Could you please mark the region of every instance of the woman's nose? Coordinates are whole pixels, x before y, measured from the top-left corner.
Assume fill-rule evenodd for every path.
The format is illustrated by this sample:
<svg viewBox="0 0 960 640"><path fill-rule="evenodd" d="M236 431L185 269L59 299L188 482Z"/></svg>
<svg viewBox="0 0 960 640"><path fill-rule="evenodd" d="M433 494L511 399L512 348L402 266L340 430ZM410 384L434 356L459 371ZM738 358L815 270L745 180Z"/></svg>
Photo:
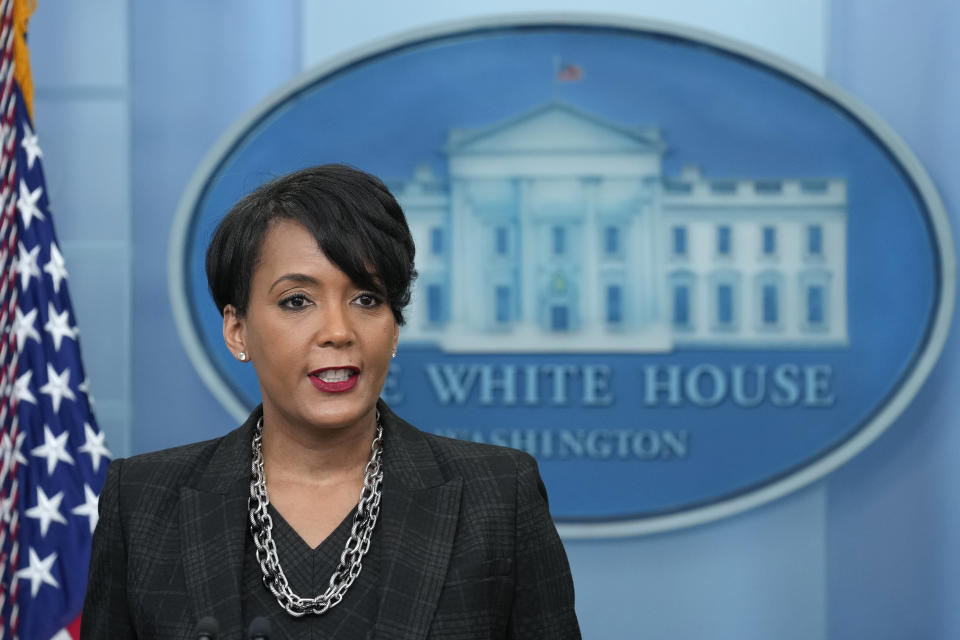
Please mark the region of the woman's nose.
<svg viewBox="0 0 960 640"><path fill-rule="evenodd" d="M329 305L320 316L316 337L317 343L321 346L342 346L352 343L354 337L353 330L349 315L349 310L344 308L340 305Z"/></svg>

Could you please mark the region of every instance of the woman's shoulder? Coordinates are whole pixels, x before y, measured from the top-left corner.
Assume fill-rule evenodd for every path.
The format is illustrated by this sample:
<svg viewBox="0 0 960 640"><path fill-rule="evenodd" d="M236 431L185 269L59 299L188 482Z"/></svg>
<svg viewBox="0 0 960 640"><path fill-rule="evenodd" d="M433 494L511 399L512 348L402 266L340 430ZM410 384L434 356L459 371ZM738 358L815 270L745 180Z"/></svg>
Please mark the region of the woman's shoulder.
<svg viewBox="0 0 960 640"><path fill-rule="evenodd" d="M250 458L249 447L251 428L249 422L221 437L199 442L137 455L114 461L108 473L108 482L113 475L114 481L121 487L129 487L138 492L146 490L177 492L183 487L193 487L202 488L206 485L219 484L233 475L248 472L247 465L241 465L239 461Z"/></svg>
<svg viewBox="0 0 960 640"><path fill-rule="evenodd" d="M516 492L531 490L540 494L546 501L546 492L536 459L531 455L523 451L503 446L457 439L429 433L424 433L435 452L441 466L447 466L447 474L460 476L466 485L483 485L490 482L513 487Z"/></svg>
<svg viewBox="0 0 960 640"><path fill-rule="evenodd" d="M228 436L222 436L213 439L150 452L143 453L117 460L116 463L122 464L124 478L128 479L134 476L147 476L158 475L169 478L196 471L200 462L210 457L220 442Z"/></svg>
<svg viewBox="0 0 960 640"><path fill-rule="evenodd" d="M449 437L420 430L421 434L428 442L433 450L440 460L456 465L469 464L476 464L498 466L506 465L511 466L535 464L534 458L526 452L503 446Z"/></svg>
<svg viewBox="0 0 960 640"><path fill-rule="evenodd" d="M426 456L417 456L418 463L436 464L441 475L446 479L458 477L468 484L498 479L502 480L531 477L539 479L539 473L535 459L527 453L519 450L501 446L447 437L424 430L412 425L390 412L390 422L399 433L396 434L397 439L406 442L407 449L420 451L422 446L431 453Z"/></svg>

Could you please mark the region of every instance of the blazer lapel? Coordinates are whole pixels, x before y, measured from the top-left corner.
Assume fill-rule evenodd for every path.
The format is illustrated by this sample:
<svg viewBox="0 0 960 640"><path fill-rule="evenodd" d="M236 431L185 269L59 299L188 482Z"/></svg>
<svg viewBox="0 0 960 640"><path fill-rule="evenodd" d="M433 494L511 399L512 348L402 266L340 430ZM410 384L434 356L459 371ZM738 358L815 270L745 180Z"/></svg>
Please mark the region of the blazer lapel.
<svg viewBox="0 0 960 640"><path fill-rule="evenodd" d="M240 585L247 530L247 504L249 473L251 458L250 446L253 426L259 417L259 411L255 411L243 426L223 438L212 456L204 473L196 487L181 488L180 519L184 574L187 590L196 619L211 615L217 619L221 630L220 638L241 638L243 628Z"/></svg>
<svg viewBox="0 0 960 640"><path fill-rule="evenodd" d="M431 448L421 433L394 415L384 404L379 404L384 424L384 484L380 520L374 542L382 547L381 596L377 621L369 638L414 640L426 638L446 576L458 522L462 482L460 478L447 479L443 477Z"/></svg>

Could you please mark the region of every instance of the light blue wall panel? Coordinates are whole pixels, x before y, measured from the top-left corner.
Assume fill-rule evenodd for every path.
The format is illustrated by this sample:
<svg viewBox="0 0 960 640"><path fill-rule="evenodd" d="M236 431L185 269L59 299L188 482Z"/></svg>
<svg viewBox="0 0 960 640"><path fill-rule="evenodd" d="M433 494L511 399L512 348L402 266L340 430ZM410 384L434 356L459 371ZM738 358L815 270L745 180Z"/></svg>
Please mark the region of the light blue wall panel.
<svg viewBox="0 0 960 640"><path fill-rule="evenodd" d="M63 252L70 275L69 284L80 333L81 344L85 369L94 395L102 400L121 401L128 398L131 374L127 350L130 340L130 270L116 265L128 265L130 257L127 248L122 246L109 247L62 243Z"/></svg>
<svg viewBox="0 0 960 640"><path fill-rule="evenodd" d="M829 478L828 535L829 597L829 629L831 638L960 638L960 503L956 496L960 481L960 438L957 382L960 378L960 343L955 312L952 332L939 362L911 406L881 439ZM829 76L870 106L900 134L926 166L945 201L953 229L954 243L960 242L960 159L956 151L960 146L960 84L957 80L960 50L956 34L960 26L960 5L950 0L905 3L894 0L848 0L834 4ZM897 247L890 247L889 260L897 260Z"/></svg>
<svg viewBox="0 0 960 640"><path fill-rule="evenodd" d="M758 639L807 640L826 637L826 606L823 587L826 568L825 536L810 533L825 530L826 492L820 483L801 492L744 514L709 525L655 536L607 541L569 541L566 545L573 569L577 593L577 607L585 638L650 638L730 640Z"/></svg>
<svg viewBox="0 0 960 640"><path fill-rule="evenodd" d="M53 0L39 2L30 24L29 42L35 80L39 88L80 89L109 86L120 89L127 87L128 65L128 40L129 36L127 0Z"/></svg>
<svg viewBox="0 0 960 640"><path fill-rule="evenodd" d="M111 98L75 98L68 96L51 96L42 91L35 101L35 124L44 155L43 162L57 232L62 244L79 242L129 246L131 239L129 110L126 100ZM128 271L129 263L114 265Z"/></svg>

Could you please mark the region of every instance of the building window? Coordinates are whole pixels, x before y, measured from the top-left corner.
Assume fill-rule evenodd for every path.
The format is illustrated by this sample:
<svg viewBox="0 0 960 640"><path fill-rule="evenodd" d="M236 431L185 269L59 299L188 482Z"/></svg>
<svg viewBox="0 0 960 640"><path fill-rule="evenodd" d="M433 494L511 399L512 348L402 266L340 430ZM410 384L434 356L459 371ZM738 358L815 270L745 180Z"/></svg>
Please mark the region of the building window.
<svg viewBox="0 0 960 640"><path fill-rule="evenodd" d="M779 298L777 285L772 284L766 284L762 286L762 321L764 325L776 325L779 321Z"/></svg>
<svg viewBox="0 0 960 640"><path fill-rule="evenodd" d="M619 253L619 228L615 226L607 226L604 231L604 250L606 254L611 255Z"/></svg>
<svg viewBox="0 0 960 640"><path fill-rule="evenodd" d="M433 255L440 255L443 253L444 235L442 227L432 227L430 234L430 250Z"/></svg>
<svg viewBox="0 0 960 640"><path fill-rule="evenodd" d="M766 226L762 228L762 250L763 254L768 256L776 253L776 229L771 226Z"/></svg>
<svg viewBox="0 0 960 640"><path fill-rule="evenodd" d="M672 228L673 250L673 254L676 256L685 256L687 253L687 231L685 227L677 226Z"/></svg>
<svg viewBox="0 0 960 640"><path fill-rule="evenodd" d="M740 316L739 302L741 287L741 275L738 271L730 269L721 269L710 274L708 288L708 303L710 307L707 317L711 319L712 329L718 331L728 331L735 330L740 322Z"/></svg>
<svg viewBox="0 0 960 640"><path fill-rule="evenodd" d="M508 252L508 232L506 227L502 226L495 227L495 251L497 255L506 255Z"/></svg>
<svg viewBox="0 0 960 640"><path fill-rule="evenodd" d="M783 275L778 271L769 269L757 275L755 281L753 299L754 315L757 329L765 331L782 329L781 299L783 295Z"/></svg>
<svg viewBox="0 0 960 640"><path fill-rule="evenodd" d="M622 288L618 285L609 285L606 290L606 315L608 324L620 324L622 321Z"/></svg>
<svg viewBox="0 0 960 640"><path fill-rule="evenodd" d="M443 290L443 286L436 284L432 284L427 287L427 299L428 321L432 324L438 324L444 321Z"/></svg>
<svg viewBox="0 0 960 640"><path fill-rule="evenodd" d="M807 324L813 327L821 327L825 324L824 301L824 287L817 285L812 285L807 288Z"/></svg>
<svg viewBox="0 0 960 640"><path fill-rule="evenodd" d="M511 317L510 302L510 288L507 286L497 286L495 290L495 303L496 323L505 324L509 322Z"/></svg>
<svg viewBox="0 0 960 640"><path fill-rule="evenodd" d="M733 286L729 284L719 284L716 288L716 309L717 313L716 320L719 327L728 327L732 325L734 321L734 311Z"/></svg>
<svg viewBox="0 0 960 640"><path fill-rule="evenodd" d="M565 331L569 329L569 311L567 305L553 305L551 308L551 329L555 331Z"/></svg>
<svg viewBox="0 0 960 640"><path fill-rule="evenodd" d="M563 255L566 250L566 229L561 226L554 226L552 229L552 239L553 255Z"/></svg>
<svg viewBox="0 0 960 640"><path fill-rule="evenodd" d="M686 284L676 284L673 289L673 324L680 327L687 327L691 325L690 316L690 286Z"/></svg>
<svg viewBox="0 0 960 640"><path fill-rule="evenodd" d="M807 228L807 251L809 256L822 256L823 252L823 231L821 225L812 225Z"/></svg>
<svg viewBox="0 0 960 640"><path fill-rule="evenodd" d="M721 256L729 256L731 252L731 228L726 225L717 226L717 254Z"/></svg>
<svg viewBox="0 0 960 640"><path fill-rule="evenodd" d="M825 332L830 330L831 318L831 304L830 291L832 275L829 271L821 268L812 268L799 273L799 302L801 328L807 331L818 332Z"/></svg>
<svg viewBox="0 0 960 640"><path fill-rule="evenodd" d="M674 271L668 275L668 290L670 294L670 310L673 327L677 330L688 331L693 330L696 312L695 308L696 300L695 292L696 276L691 271L683 269Z"/></svg>

